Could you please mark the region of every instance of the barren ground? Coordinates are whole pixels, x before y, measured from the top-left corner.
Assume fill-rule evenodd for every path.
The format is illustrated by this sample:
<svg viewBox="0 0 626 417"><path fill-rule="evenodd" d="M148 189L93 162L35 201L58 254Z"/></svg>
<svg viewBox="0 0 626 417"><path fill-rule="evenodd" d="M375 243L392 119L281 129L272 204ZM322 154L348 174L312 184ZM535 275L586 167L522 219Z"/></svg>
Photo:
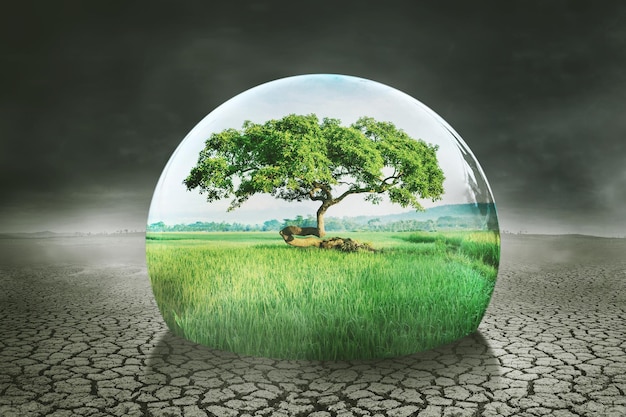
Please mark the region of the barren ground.
<svg viewBox="0 0 626 417"><path fill-rule="evenodd" d="M576 416L626 416L626 239L607 239L577 236L503 236L500 275L491 305L477 333L442 348L396 359L360 362L283 361L239 356L196 345L171 335L161 319L152 295L144 261L143 237L109 237L29 239L0 239L0 416L316 416Z"/></svg>

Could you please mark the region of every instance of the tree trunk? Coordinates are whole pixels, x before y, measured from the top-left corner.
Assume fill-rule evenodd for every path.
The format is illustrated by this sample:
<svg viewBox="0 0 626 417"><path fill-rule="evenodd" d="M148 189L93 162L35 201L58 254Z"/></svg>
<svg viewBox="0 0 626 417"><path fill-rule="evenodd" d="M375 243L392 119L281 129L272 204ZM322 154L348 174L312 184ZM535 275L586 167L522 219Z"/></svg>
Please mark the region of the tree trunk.
<svg viewBox="0 0 626 417"><path fill-rule="evenodd" d="M343 238L335 237L324 240L319 240L326 235L325 230L324 215L329 207L333 205L333 200L327 199L320 207L317 211L317 227L302 227L291 225L282 229L279 233L286 243L292 246L299 247L314 247L326 249L333 249L340 250L344 252L354 252L360 250L376 251L368 244L360 243L348 238ZM309 236L311 235L317 237L297 238L294 236Z"/></svg>
<svg viewBox="0 0 626 417"><path fill-rule="evenodd" d="M324 215L327 210L332 204L330 201L325 201L317 211L317 227L310 227L288 226L282 229L279 233L287 244L298 247L320 247L321 241L318 239L312 237L300 239L294 237L297 236L317 236L317 238L322 238L326 235L324 225Z"/></svg>
<svg viewBox="0 0 626 417"><path fill-rule="evenodd" d="M316 216L317 214L317 226L318 232L317 236L321 238L322 238L326 235L325 230L324 215L330 205L326 202L324 202L317 211Z"/></svg>
<svg viewBox="0 0 626 417"><path fill-rule="evenodd" d="M368 243L360 243L349 238L334 237L325 240L321 240L317 237L297 238L293 236L303 236L312 235L316 236L320 229L312 227L307 227L303 228L296 226L286 226L279 233L287 244L296 247L315 247L325 249L334 249L346 252L355 252L359 250L364 250L376 252Z"/></svg>
<svg viewBox="0 0 626 417"><path fill-rule="evenodd" d="M300 239L293 237L296 236L302 236L313 235L319 237L319 229L314 227L306 227L302 228L297 226L287 226L279 232L283 238L286 243L292 246L299 247L319 247L321 242L319 239L312 237Z"/></svg>

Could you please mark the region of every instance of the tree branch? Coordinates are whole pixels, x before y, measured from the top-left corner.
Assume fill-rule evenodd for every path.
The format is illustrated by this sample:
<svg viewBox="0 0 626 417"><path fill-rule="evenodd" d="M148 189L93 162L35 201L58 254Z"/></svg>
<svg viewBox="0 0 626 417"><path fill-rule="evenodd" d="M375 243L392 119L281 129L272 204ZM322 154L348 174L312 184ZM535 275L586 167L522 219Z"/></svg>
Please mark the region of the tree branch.
<svg viewBox="0 0 626 417"><path fill-rule="evenodd" d="M389 187L392 187L398 184L401 177L401 175L394 175L386 178L382 180L376 192L381 193L387 191ZM393 180L390 182L386 182L390 180Z"/></svg>
<svg viewBox="0 0 626 417"><path fill-rule="evenodd" d="M370 188L354 188L346 191L338 197L332 200L332 205L336 204L340 202L346 197L349 195L354 194L369 192L381 192L378 190L373 190Z"/></svg>
<svg viewBox="0 0 626 417"><path fill-rule="evenodd" d="M318 189L314 189L308 192L311 200L316 201L325 201L325 199L323 196L319 195L315 195L315 191Z"/></svg>
<svg viewBox="0 0 626 417"><path fill-rule="evenodd" d="M397 180L401 177L394 175L393 175L386 178L381 181L381 185L393 185L397 183ZM388 180L395 180L391 183L387 183Z"/></svg>
<svg viewBox="0 0 626 417"><path fill-rule="evenodd" d="M324 193L326 196L326 198L319 201L331 200L333 199L330 187L327 185L322 183L316 182L312 182L313 186L317 189L321 189ZM315 191L315 190L316 189L312 190Z"/></svg>

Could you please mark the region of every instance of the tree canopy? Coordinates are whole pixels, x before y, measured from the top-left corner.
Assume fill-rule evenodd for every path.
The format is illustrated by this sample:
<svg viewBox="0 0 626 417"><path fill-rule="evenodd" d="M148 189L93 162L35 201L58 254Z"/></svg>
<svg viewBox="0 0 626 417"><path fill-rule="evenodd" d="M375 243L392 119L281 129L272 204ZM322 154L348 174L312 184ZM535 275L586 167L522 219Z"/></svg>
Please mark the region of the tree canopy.
<svg viewBox="0 0 626 417"><path fill-rule="evenodd" d="M211 135L206 141L195 166L184 181L188 191L197 188L209 202L233 197L228 210L239 207L256 193L266 193L287 201L301 201L306 199L321 202L317 214L317 233L308 232L322 238L324 234L323 217L327 209L353 194L366 194L366 200L377 205L385 193L391 202L421 210L420 198L440 199L444 191L443 186L444 175L438 163L436 152L439 147L411 137L392 123L377 121L369 117L362 117L350 126L342 126L340 120L332 118L319 119L315 114L305 115L290 114L279 120L270 120L262 124L245 121L241 130L231 128Z"/></svg>

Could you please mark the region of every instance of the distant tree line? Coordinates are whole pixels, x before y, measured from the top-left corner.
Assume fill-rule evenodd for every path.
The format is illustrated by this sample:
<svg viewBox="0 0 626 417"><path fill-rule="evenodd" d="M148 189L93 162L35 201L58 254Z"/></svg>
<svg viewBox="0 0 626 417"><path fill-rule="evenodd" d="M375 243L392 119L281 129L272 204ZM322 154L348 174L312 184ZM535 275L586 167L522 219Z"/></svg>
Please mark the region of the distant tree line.
<svg viewBox="0 0 626 417"><path fill-rule="evenodd" d="M325 221L325 227L327 231L337 232L346 231L373 231L388 232L453 230L474 229L485 229L484 221L479 216L464 216L460 217L450 216L443 216L435 220L401 220L385 223L376 218L363 222L357 222L349 218L328 217ZM266 221L261 224L251 224L219 222L198 222L186 224L167 225L161 221L147 225L147 232L233 232L278 231L289 225L304 227L316 227L316 219L312 216L306 217L299 215L292 219L286 218L281 221L274 219Z"/></svg>

